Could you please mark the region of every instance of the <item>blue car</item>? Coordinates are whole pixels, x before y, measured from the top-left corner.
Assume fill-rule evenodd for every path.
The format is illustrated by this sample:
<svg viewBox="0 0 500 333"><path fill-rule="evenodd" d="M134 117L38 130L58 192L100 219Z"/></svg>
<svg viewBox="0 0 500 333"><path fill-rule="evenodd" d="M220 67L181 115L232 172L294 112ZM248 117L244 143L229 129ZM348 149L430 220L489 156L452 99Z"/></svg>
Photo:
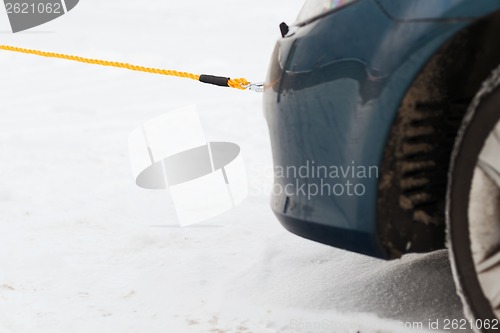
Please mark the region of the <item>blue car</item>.
<svg viewBox="0 0 500 333"><path fill-rule="evenodd" d="M419 253L448 248L458 292L462 298L469 328L482 332L498 331L500 315L500 0L307 0L295 23L280 25L281 36L273 53L264 92L264 108L272 145L275 175L271 206L282 225L291 232L308 239L370 256L387 259L398 258L407 253Z"/></svg>

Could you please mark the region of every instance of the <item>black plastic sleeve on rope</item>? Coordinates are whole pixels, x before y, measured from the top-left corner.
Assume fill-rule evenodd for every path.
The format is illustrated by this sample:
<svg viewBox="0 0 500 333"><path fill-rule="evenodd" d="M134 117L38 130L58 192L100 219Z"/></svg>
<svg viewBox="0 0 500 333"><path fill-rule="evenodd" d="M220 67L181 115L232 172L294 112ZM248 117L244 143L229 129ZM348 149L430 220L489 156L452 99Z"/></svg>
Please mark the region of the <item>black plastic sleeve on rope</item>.
<svg viewBox="0 0 500 333"><path fill-rule="evenodd" d="M218 86L229 87L228 82L230 78L217 76L207 75L203 74L199 76L199 81L205 83L216 85Z"/></svg>

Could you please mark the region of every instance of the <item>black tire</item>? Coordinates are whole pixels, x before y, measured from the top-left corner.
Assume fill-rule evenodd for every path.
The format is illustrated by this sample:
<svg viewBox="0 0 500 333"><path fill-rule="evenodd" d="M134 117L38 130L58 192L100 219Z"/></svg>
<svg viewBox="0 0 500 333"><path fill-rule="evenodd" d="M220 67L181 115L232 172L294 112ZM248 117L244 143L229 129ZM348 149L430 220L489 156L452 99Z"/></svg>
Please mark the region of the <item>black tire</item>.
<svg viewBox="0 0 500 333"><path fill-rule="evenodd" d="M484 291L478 267L477 251L473 251L474 247L472 243L477 242L476 231L471 224L470 213L471 202L478 199L472 199L473 177L477 177L478 158L487 140L500 120L500 67L494 71L490 77L483 85L471 104L465 116L457 137L452 155L448 180L446 207L447 238L451 263L458 294L462 300L466 317L474 320L472 327L476 332L500 332L500 326L498 319L498 309L494 310L492 304L494 304ZM497 322L496 329L484 328L486 320ZM497 221L498 229L500 231L500 219L496 215L492 218ZM498 274L498 281L500 285L500 274ZM500 150L497 157L500 158ZM500 247L496 251L500 251Z"/></svg>

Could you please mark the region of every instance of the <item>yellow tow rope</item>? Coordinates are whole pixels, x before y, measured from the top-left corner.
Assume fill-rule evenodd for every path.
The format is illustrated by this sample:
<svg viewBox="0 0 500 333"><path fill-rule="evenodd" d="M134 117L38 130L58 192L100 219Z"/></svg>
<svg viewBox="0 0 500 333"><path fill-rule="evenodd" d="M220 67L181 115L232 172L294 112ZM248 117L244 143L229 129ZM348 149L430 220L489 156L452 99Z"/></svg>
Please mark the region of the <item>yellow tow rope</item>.
<svg viewBox="0 0 500 333"><path fill-rule="evenodd" d="M233 79L225 77L215 76L202 74L202 75L165 69L140 66L129 64L127 63L88 58L77 56L43 51L23 48L6 45L0 45L0 50L29 54L45 57L69 60L89 64L113 67L148 73L192 79L205 83L229 87L242 90L250 89L258 92L262 91L262 84L258 83L255 84L251 83L244 78L237 78Z"/></svg>

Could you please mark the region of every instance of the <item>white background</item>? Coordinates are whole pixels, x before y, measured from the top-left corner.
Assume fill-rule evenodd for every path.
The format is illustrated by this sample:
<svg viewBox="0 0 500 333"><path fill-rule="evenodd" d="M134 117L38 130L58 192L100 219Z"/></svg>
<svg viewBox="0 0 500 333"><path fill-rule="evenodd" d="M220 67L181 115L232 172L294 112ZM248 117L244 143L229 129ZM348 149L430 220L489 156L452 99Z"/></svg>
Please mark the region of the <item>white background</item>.
<svg viewBox="0 0 500 333"><path fill-rule="evenodd" d="M0 51L0 333L117 332L163 333L204 332L224 333L311 332L404 332L402 322L461 318L461 307L454 288L445 251L423 256L412 255L397 261L385 262L331 248L296 237L282 229L268 207L268 192L271 182L271 154L259 94L203 85L193 81L92 66ZM279 36L279 22L293 22L303 0L253 1L178 1L84 0L66 16L22 34L11 34L5 12L0 13L0 43L214 75L242 76L256 82L264 79L274 43ZM128 161L127 137L137 125L166 111L194 103L198 106L208 139L235 142L241 146L249 174L250 195L241 206L200 226L178 229L172 202L167 192L142 190L135 186Z"/></svg>

